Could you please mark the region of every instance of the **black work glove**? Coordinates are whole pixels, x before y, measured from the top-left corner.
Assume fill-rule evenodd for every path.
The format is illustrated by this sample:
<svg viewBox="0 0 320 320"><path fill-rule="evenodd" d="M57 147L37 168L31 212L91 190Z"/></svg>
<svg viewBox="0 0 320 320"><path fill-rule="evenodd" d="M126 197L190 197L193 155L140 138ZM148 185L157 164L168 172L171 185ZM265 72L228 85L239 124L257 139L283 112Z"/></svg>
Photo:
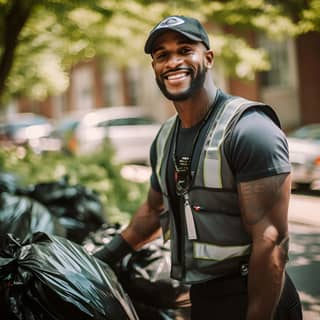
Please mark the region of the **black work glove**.
<svg viewBox="0 0 320 320"><path fill-rule="evenodd" d="M108 243L101 249L94 253L93 256L103 261L113 267L128 254L134 252L134 251L131 247L127 242L128 241L124 240L120 233L119 233L114 236L112 240Z"/></svg>

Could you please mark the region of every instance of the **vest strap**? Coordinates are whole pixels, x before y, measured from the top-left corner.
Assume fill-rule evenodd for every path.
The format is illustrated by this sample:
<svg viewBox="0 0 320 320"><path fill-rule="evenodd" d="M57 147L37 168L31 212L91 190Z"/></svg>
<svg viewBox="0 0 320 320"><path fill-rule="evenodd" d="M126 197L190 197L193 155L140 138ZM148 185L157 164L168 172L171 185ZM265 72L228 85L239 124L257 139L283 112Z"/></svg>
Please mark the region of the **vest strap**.
<svg viewBox="0 0 320 320"><path fill-rule="evenodd" d="M214 188L222 188L221 163L221 146L229 127L229 125L232 120L244 106L252 105L256 105L259 103L249 101L243 98L233 98L230 100L228 100L224 106L216 125L213 129L211 136L210 134L211 139L206 150L203 167L203 179L205 187Z"/></svg>
<svg viewBox="0 0 320 320"><path fill-rule="evenodd" d="M189 240L193 240L197 239L197 235L196 230L194 219L191 207L189 201L189 197L187 192L185 195L184 193L184 208L185 218L187 230L187 235Z"/></svg>
<svg viewBox="0 0 320 320"><path fill-rule="evenodd" d="M163 185L161 177L161 166L163 165L164 159L166 155L164 151L166 143L168 142L168 138L174 126L175 120L176 122L177 114L166 121L160 131L160 133L157 138L156 150L158 158L157 160L156 169L158 180L162 190L167 194L167 189L165 185Z"/></svg>

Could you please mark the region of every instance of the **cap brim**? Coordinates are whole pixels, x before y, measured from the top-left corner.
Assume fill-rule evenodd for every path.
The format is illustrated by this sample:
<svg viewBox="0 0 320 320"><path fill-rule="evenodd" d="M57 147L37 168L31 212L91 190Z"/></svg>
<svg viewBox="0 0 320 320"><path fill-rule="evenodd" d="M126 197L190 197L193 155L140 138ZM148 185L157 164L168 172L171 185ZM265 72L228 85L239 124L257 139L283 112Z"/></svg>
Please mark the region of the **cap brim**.
<svg viewBox="0 0 320 320"><path fill-rule="evenodd" d="M163 33L167 31L173 31L181 34L191 40L197 42L203 42L203 40L202 39L198 37L175 28L169 27L164 27L166 28L161 28L157 30L156 30L150 34L145 44L144 51L147 54L151 54L153 50L154 43L156 39L157 38Z"/></svg>

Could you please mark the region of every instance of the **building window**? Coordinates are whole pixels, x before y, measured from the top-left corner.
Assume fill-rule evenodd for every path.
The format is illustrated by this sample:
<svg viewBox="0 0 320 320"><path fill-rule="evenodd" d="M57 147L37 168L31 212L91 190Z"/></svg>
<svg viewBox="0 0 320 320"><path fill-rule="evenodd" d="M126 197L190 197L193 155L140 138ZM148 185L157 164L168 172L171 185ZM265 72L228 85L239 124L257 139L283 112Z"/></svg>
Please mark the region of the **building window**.
<svg viewBox="0 0 320 320"><path fill-rule="evenodd" d="M105 63L103 82L104 84L104 101L106 106L110 106L121 105L125 104L128 105L136 105L138 101L139 69L134 67L129 67L124 69Z"/></svg>
<svg viewBox="0 0 320 320"><path fill-rule="evenodd" d="M128 90L129 100L131 105L137 105L138 103L138 92L139 76L139 72L138 68L130 67L128 69Z"/></svg>
<svg viewBox="0 0 320 320"><path fill-rule="evenodd" d="M286 87L290 85L290 58L289 41L273 41L264 37L260 37L260 46L268 51L271 66L269 71L261 72L261 82L262 86L267 87L277 86L280 87Z"/></svg>
<svg viewBox="0 0 320 320"><path fill-rule="evenodd" d="M103 80L104 86L104 101L106 106L112 106L121 105L123 104L122 87L119 68L110 64L105 64L104 71L104 76Z"/></svg>
<svg viewBox="0 0 320 320"><path fill-rule="evenodd" d="M83 65L85 66L80 66L76 68L73 72L72 77L73 84L72 89L72 96L74 103L74 109L79 110L90 110L95 107L94 102L93 92L94 82L94 77L92 69L90 65Z"/></svg>

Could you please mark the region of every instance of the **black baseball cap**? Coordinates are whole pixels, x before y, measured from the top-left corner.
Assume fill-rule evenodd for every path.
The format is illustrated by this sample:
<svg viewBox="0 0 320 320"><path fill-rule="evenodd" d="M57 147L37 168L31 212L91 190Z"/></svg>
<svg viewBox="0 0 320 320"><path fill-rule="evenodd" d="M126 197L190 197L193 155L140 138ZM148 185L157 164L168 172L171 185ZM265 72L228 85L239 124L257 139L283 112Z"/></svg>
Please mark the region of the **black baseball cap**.
<svg viewBox="0 0 320 320"><path fill-rule="evenodd" d="M197 19L189 17L183 16L169 16L163 20L152 29L146 41L144 49L145 53L148 54L152 53L154 43L157 37L166 30L170 30L175 31L196 42L202 42L209 50L210 46L209 41L207 33L201 23Z"/></svg>

